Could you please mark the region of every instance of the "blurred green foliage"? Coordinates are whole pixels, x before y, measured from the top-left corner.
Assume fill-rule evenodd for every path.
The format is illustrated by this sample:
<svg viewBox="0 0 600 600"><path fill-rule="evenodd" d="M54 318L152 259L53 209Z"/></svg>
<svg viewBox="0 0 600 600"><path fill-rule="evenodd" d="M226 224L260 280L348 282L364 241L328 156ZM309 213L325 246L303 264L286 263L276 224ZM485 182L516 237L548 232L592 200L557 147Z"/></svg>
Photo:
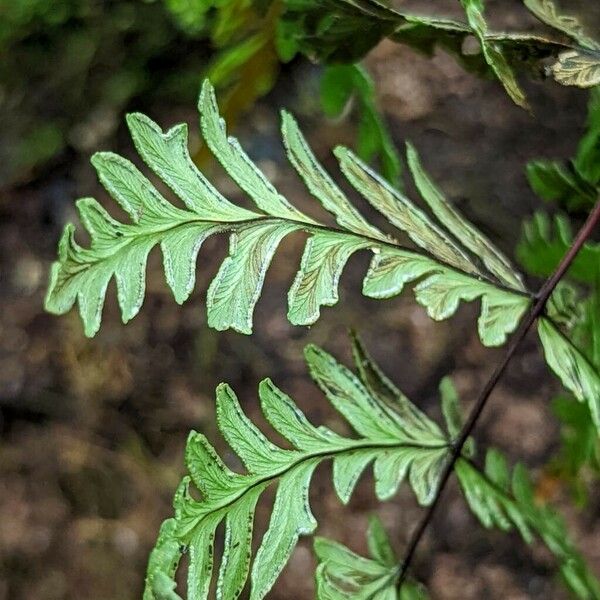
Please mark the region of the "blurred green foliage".
<svg viewBox="0 0 600 600"><path fill-rule="evenodd" d="M593 207L600 191L600 87L592 89L588 106L587 129L578 146L575 157L567 161L553 160L538 160L530 162L527 167L527 174L530 185L539 196L546 201L555 202L562 208L570 212L584 211Z"/></svg>
<svg viewBox="0 0 600 600"><path fill-rule="evenodd" d="M280 59L276 46L276 29L282 5L281 0L203 0L202 15L206 28L206 33L215 49L215 53L204 74L220 92L220 102L224 117L231 126L235 127L239 117L253 105L255 101L269 92L275 83L280 69ZM201 162L209 157L206 147L202 147L194 158L195 162ZM188 6L191 12L196 2L191 0L176 0Z"/></svg>
<svg viewBox="0 0 600 600"><path fill-rule="evenodd" d="M57 155L69 150L85 154L102 145L116 131L121 115L135 99L136 107L144 109L158 102L191 104L197 98L200 80L207 75L220 93L220 102L224 116L231 125L260 98L271 90L277 78L281 63L291 60L300 50L292 38L283 39L281 13L290 7L282 0L127 0L101 2L97 0L60 0L50 3L44 0L0 0L0 107L4 117L0 125L0 135L5 142L0 149L0 187L29 181L42 166L50 164ZM339 117L353 95L357 99L358 152L366 161L379 156L382 169L390 181L399 185L400 161L377 108L373 83L363 68L352 65L336 65L325 70L322 81L322 105L327 115ZM331 109L336 86L345 91L340 106ZM206 149L201 148L194 158L197 163L205 159Z"/></svg>
<svg viewBox="0 0 600 600"><path fill-rule="evenodd" d="M577 502L581 505L585 505L588 499L590 482L597 481L600 474L600 443L598 439L597 430L592 423L589 408L568 395L561 395L553 400L552 407L561 424L561 437L562 445L550 465L551 469L569 483ZM586 297L580 300L578 310L580 317L571 328L572 339L586 355L588 359L596 368L600 368L600 262L597 261L591 271L589 276L595 275L595 281Z"/></svg>
<svg viewBox="0 0 600 600"><path fill-rule="evenodd" d="M401 187L401 179L402 165L399 155L384 121L378 109L375 88L373 81L365 69L359 65L333 65L325 68L321 80L320 94L321 98L321 105L327 117L338 117L343 113L352 99L356 99L358 118L358 130L356 146L357 153L364 161L371 161L374 157L379 157L382 174L396 187Z"/></svg>
<svg viewBox="0 0 600 600"><path fill-rule="evenodd" d="M575 156L569 160L534 160L527 165L527 176L532 189L543 199L572 216L584 214L592 208L600 196L600 88L593 88L590 93L586 130L578 146ZM589 481L600 477L600 445L588 407L577 402L573 396L561 395L553 400L553 409L560 421L562 445L550 465L551 470L569 483L577 501L582 505L587 501ZM577 319L565 324L574 342L586 355L591 364L600 369L600 242L587 242L581 249L568 272L568 278L563 283L563 292L567 290ZM524 223L522 236L516 250L517 258L528 273L541 277L548 277L553 273L573 241L571 221L565 214L550 215L541 211ZM554 316L560 321L560 313Z"/></svg>
<svg viewBox="0 0 600 600"><path fill-rule="evenodd" d="M541 277L546 277L551 275L571 245L573 240L571 221L563 215L554 215L552 219L544 212L539 211L523 225L523 233L517 249L517 257L528 273ZM600 263L600 243L587 242L583 246L573 262L569 270L569 278L580 283L594 284L597 278L597 267Z"/></svg>
<svg viewBox="0 0 600 600"><path fill-rule="evenodd" d="M148 104L159 100L188 103L195 98L208 52L201 33L181 13L182 2L169 2L173 15L162 1L151 2L136 0L105 1L91 0L0 0L0 110L3 116L0 126L0 186L26 181L35 173L35 169L68 148L85 153L101 144L104 139L114 133L122 112L134 96Z"/></svg>

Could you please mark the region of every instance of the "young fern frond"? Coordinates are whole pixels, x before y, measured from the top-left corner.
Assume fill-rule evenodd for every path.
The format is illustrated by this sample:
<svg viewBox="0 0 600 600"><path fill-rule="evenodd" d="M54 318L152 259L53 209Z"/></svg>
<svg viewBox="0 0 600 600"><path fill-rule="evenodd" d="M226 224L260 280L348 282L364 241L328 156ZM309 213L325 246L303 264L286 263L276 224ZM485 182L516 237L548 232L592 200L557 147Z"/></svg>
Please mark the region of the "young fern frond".
<svg viewBox="0 0 600 600"><path fill-rule="evenodd" d="M516 528L525 542L531 543L534 534L540 538L557 559L560 572L568 586L576 597L585 600L590 600L600 597L600 583L589 570L582 557L570 540L563 520L547 506L536 501L528 472L523 465L518 463L511 474L505 458L498 450L491 449L486 453L485 470L481 470L466 458L460 458L455 465L455 471L466 499L472 511L486 528L496 527L504 532Z"/></svg>
<svg viewBox="0 0 600 600"><path fill-rule="evenodd" d="M451 448L451 440L437 425L389 384L385 397L371 391L371 382L360 379L321 349L310 345L304 354L311 374L332 405L348 422L359 437L343 437L324 427L314 427L291 399L266 379L259 386L262 412L273 428L289 442L293 449L284 449L270 442L244 414L232 390L224 383L217 388L217 418L219 429L248 471L244 474L233 473L221 460L204 435L192 431L187 442L186 461L189 474L182 482L174 500L175 517L164 522L156 547L150 558L144 600L157 600L164 589L174 594L173 576L183 548L189 552L188 597L194 600L206 598L210 589L215 529L225 520L225 544L216 586L216 598L232 600L238 597L245 585L250 569L253 520L256 503L267 485L279 481L269 525L252 563L250 598L259 599L266 595L287 561L300 536L313 533L317 525L309 504L309 486L314 469L324 460L333 460L333 486L341 502L347 503L362 472L373 462L376 497L383 501L394 495L403 480L408 481L421 505L431 503ZM196 500L187 490L192 482L203 498ZM363 366L369 361L360 347L354 351L364 357Z"/></svg>
<svg viewBox="0 0 600 600"><path fill-rule="evenodd" d="M404 582L398 591L399 562L381 522L377 516L373 515L369 518L367 538L370 557L366 558L355 553L340 543L317 536L314 541L314 550L319 562L316 573L316 596L318 600L344 600L348 598L380 600L427 600L428 596L423 586L412 582Z"/></svg>
<svg viewBox="0 0 600 600"><path fill-rule="evenodd" d="M185 301L194 287L196 257L205 238L226 231L230 237L229 253L209 287L207 297L208 325L219 330L231 328L248 335L252 330L252 315L263 286L266 271L282 238L295 231L305 231L309 236L296 276L288 294L288 318L295 325L310 325L320 317L320 308L337 303L339 277L350 255L360 250L371 250L373 257L363 283L363 293L370 298L390 298L400 293L406 283L419 281L414 290L416 298L433 320L447 319L455 313L461 301L482 300L477 332L484 346L501 346L530 306L532 297L504 255L451 206L423 169L416 151L409 144L406 158L418 189L437 220L433 219L366 166L347 147L335 149L343 173L361 195L419 248L405 247L365 219L319 164L291 115L282 113L282 134L289 158L310 191L337 220L337 227L328 226L305 215L280 194L245 153L235 138L227 136L210 83L205 81L200 101L202 132L209 147L233 179L256 202L256 211L239 207L222 196L199 171L188 156L186 126L181 124L164 133L148 118L140 114L129 115L128 122L136 148L149 167L183 201L184 209L168 202L132 163L113 153L98 153L91 159L105 188L129 215L132 223L119 223L94 199L81 199L77 204L82 222L91 236L91 246L83 249L75 240L73 226L68 224L59 244L59 260L53 264L45 308L58 315L67 312L77 301L86 334L92 336L98 331L108 283L114 275L123 322L129 321L139 312L145 295L145 272L148 253L157 245L161 246L166 279L178 303ZM551 367L579 400L588 402L600 427L600 374L587 368L584 357L550 324L540 331ZM552 362L553 342L570 347L560 350L569 360L567 364Z"/></svg>
<svg viewBox="0 0 600 600"><path fill-rule="evenodd" d="M318 347L308 346L305 355L312 376L332 405L349 423L359 437L343 437L322 426L313 427L294 402L267 379L259 387L262 411L268 421L293 447L286 450L270 442L244 415L231 389L223 383L217 390L218 427L248 471L242 475L228 469L203 435L191 432L185 455L189 474L183 480L174 498L175 517L164 522L148 565L144 600L177 599L174 578L182 553L189 552L188 600L203 600L211 587L215 530L225 520L225 541L216 587L216 598L235 599L242 592L250 572L253 517L256 503L266 487L278 480L278 488L268 527L252 563L250 598L262 598L270 590L301 535L312 534L318 526L310 510L308 491L313 471L321 461L333 460L333 486L341 502L347 503L362 472L373 462L375 492L380 501L392 497L403 480L407 480L421 505L431 504L453 447L453 441L463 425L458 396L449 379L442 380L440 388L447 434L395 387L368 355L357 336L353 336L353 354L359 376L355 375ZM483 471L473 461L474 445L471 439L453 467L469 507L485 527L508 531L516 527L527 544L537 535L555 556L568 587L582 600L597 598L599 585L568 537L562 521L549 507L536 503L525 468L518 464L511 477L505 458L496 450L488 451ZM394 553L378 521L371 521L368 536L371 559L362 558L335 542L317 537L314 548L320 563L316 575L317 596L321 600L387 598L426 599L422 586L404 582L398 591L402 561ZM198 501L188 489L192 483L202 496Z"/></svg>

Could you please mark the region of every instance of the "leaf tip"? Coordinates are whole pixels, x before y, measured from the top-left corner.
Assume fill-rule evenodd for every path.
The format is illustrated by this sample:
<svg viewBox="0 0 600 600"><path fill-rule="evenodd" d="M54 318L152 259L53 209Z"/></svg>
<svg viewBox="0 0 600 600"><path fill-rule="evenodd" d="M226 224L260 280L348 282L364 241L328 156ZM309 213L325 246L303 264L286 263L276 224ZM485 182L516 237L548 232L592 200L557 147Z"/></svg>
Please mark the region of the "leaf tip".
<svg viewBox="0 0 600 600"><path fill-rule="evenodd" d="M351 152L346 146L341 145L337 145L333 150L333 154L337 157L340 162L347 159L350 156Z"/></svg>
<svg viewBox="0 0 600 600"><path fill-rule="evenodd" d="M202 84L198 104L198 108L201 114L203 114L212 108L216 103L215 91L213 86L209 78L205 78Z"/></svg>
<svg viewBox="0 0 600 600"><path fill-rule="evenodd" d="M310 343L305 346L304 351L304 356L309 365L312 360L317 358L322 355L323 352L321 348L314 344Z"/></svg>

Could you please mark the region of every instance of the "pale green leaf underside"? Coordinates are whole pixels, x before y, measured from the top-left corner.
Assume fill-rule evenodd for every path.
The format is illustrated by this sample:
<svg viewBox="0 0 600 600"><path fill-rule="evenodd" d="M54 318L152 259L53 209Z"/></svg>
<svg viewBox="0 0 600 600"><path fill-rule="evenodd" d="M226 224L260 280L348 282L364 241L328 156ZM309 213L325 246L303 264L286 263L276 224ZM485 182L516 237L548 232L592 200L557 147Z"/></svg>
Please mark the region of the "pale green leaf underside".
<svg viewBox="0 0 600 600"><path fill-rule="evenodd" d="M316 573L316 596L318 600L427 600L428 595L422 585L406 580L399 591L397 587L399 574L398 561L380 519L373 515L369 520L367 535L370 556L367 558L359 555L340 543L321 537L316 537L314 541L314 550L319 562Z"/></svg>
<svg viewBox="0 0 600 600"><path fill-rule="evenodd" d="M480 232L459 213L447 200L426 172L414 147L408 142L407 147L407 161L417 187L422 197L442 224L469 250L481 258L486 267L501 281L508 286L523 290L525 289L521 278L514 270L505 256Z"/></svg>
<svg viewBox="0 0 600 600"><path fill-rule="evenodd" d="M538 332L544 351L546 362L560 379L565 387L572 392L580 402L586 402L590 410L596 428L600 430L600 376L590 362L560 331L548 318L542 317L538 323Z"/></svg>
<svg viewBox="0 0 600 600"><path fill-rule="evenodd" d="M448 437L433 421L403 397L396 411L393 404L370 392L374 379L363 380L360 368L358 377L321 349L310 345L306 351L306 359L313 377L334 407L357 433L357 437L343 437L322 426L316 427L309 422L293 401L266 379L259 388L262 412L269 423L291 445L289 449L274 444L246 417L232 390L223 383L217 388L217 422L223 436L246 468L246 474L235 473L226 466L204 436L193 432L188 441L185 457L189 475L184 479L174 499L175 517L166 521L148 566L145 600L158 600L158 585L175 594L174 576L181 552L187 549L189 556L188 579L188 600L201 600L208 597L213 572L215 532L220 522L225 521L224 549L216 585L217 599L236 600L250 579L250 598L258 600L266 595L289 559L299 537L313 533L318 525L309 505L309 486L314 469L324 460L332 458L334 487L342 502L347 503L363 470L372 462L376 493L380 499L389 498L403 481L407 481L421 504L426 505L431 502L451 449ZM252 561L253 519L257 501L267 486L274 483L278 486L268 528ZM386 558L390 570L393 554L381 531L373 525L370 544L379 556ZM202 497L198 500L192 497L188 489L192 481ZM359 342L354 343L358 353Z"/></svg>
<svg viewBox="0 0 600 600"><path fill-rule="evenodd" d="M531 301L518 276L501 253L453 208L426 175L412 146L408 157L418 187L436 218L428 215L372 171L346 148L335 149L343 172L358 191L402 233L406 234L418 248L407 248L368 222L356 209L315 158L292 116L283 112L282 132L289 159L314 197L337 221L338 228L323 225L292 206L271 184L232 137L228 137L209 82L204 83L200 101L202 132L210 148L237 184L254 200L256 210L243 209L224 198L193 164L187 149L187 127L179 124L165 133L145 115L131 114L126 118L136 147L143 160L183 204L179 206L166 199L133 163L113 153L97 153L92 160L102 184L127 214L131 222L119 223L93 198L78 201L79 215L92 240L88 249L75 242L73 225L67 226L59 245L59 259L52 267L45 308L60 315L78 303L86 334L92 336L99 330L108 283L114 278L124 323L138 314L145 296L145 271L149 253L157 246L162 250L165 278L178 303L184 302L194 289L197 257L206 238L223 232L230 236L229 252L207 290L208 325L219 330L231 328L248 335L252 330L253 313L264 284L266 272L281 241L292 232L302 231L309 235L299 268L288 295L288 319L295 325L309 325L319 318L321 307L338 302L338 283L346 262L356 251L369 250L374 255L363 285L365 295L383 299L400 293L405 283L421 280L416 289L417 299L435 320L449 318L461 302L481 299L480 335L484 345L501 345Z"/></svg>
<svg viewBox="0 0 600 600"><path fill-rule="evenodd" d="M175 583L173 579L181 557L180 545L175 536L177 526L175 519L166 519L162 525L157 540L149 558L143 600L181 600L180 596L175 593Z"/></svg>
<svg viewBox="0 0 600 600"><path fill-rule="evenodd" d="M396 588L398 579L397 558L380 520L373 515L370 519L367 534L370 554L369 558L358 555L340 543L321 537L316 537L314 541L314 550L319 562L316 573L316 596L318 600L340 600L346 598L351 598L356 600L397 598L398 593Z"/></svg>
<svg viewBox="0 0 600 600"><path fill-rule="evenodd" d="M216 585L217 599L234 600L250 585L249 596L255 600L266 597L301 536L313 534L318 526L309 503L309 489L314 468L327 459L333 462L333 486L341 501L347 503L361 474L372 462L375 493L381 501L395 494L401 482L407 481L421 505L431 504L452 450L452 442L463 422L459 399L449 379L440 385L446 432L397 389L372 360L357 337L353 335L353 353L358 376L316 346L307 346L305 355L312 376L333 407L356 433L355 437L340 436L324 426L314 427L290 398L266 379L259 386L261 409L267 422L289 443L287 448L275 444L246 417L232 390L224 383L217 388L217 422L221 433L246 469L244 475L230 471L203 435L191 432L186 449L186 462L189 475L184 478L174 498L175 517L165 521L149 561L144 600L177 600L175 577L181 555L188 551L188 600L207 599L213 577L215 534L220 523L225 521L225 539ZM565 580L578 598L590 599L598 596L598 583L570 541L561 519L548 507L537 502L526 470L518 464L512 473L504 456L494 449L487 452L484 470L471 461L472 447L459 458L454 469L470 509L485 527L496 527L504 531L516 528L528 544L536 534L556 557ZM319 565L316 576L318 598L328 600L347 598L392 600L426 598L424 590L409 582L397 590L398 560L379 520L371 519L367 536L370 558L361 557L338 543L319 538L314 542ZM252 560L254 511L261 494L270 485L278 485L268 527ZM198 492L193 497L188 488L193 483Z"/></svg>

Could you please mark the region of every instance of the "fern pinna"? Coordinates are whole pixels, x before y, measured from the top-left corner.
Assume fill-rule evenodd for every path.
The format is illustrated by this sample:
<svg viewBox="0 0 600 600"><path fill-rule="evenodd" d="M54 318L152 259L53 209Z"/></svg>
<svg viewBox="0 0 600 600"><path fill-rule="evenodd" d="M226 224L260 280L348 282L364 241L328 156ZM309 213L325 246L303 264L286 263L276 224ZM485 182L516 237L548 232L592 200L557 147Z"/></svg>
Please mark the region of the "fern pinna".
<svg viewBox="0 0 600 600"><path fill-rule="evenodd" d="M399 592L397 588L399 558L394 551L383 525L377 516L371 514L367 533L367 540L370 557L366 558L358 555L338 542L317 536L314 541L314 550L319 562L316 573L317 597L321 600L342 600L346 598L372 598L376 600L428 600L427 592L420 584L411 582L405 582Z"/></svg>
<svg viewBox="0 0 600 600"><path fill-rule="evenodd" d="M289 442L291 450L275 445L245 416L232 390L225 383L216 388L218 429L246 467L246 474L233 473L221 460L204 435L192 431L186 447L186 463L189 475L184 478L174 498L175 516L163 523L158 541L149 560L144 600L175 599L175 576L182 553L189 553L187 593L189 600L208 598L213 567L215 529L225 520L225 541L215 590L218 599L233 600L242 592L250 572L254 512L258 499L269 484L279 482L269 524L252 562L250 599L263 599L274 583L301 535L311 535L318 526L309 506L309 485L316 466L327 459L333 461L333 485L340 502L347 503L363 471L373 462L375 493L381 501L394 496L403 480L408 482L421 506L431 504L442 472L448 460L461 422L457 395L448 379L441 384L442 410L446 424L445 431L403 395L371 360L358 338L352 339L357 376L317 346L307 346L305 356L310 373L336 411L345 418L358 437L344 437L323 426L316 427L308 421L297 405L268 379L260 383L259 394L262 412L271 426ZM566 535L562 522L549 508L536 505L524 467L515 468L512 486L506 461L496 450L488 454L485 470L480 470L472 460L473 446L472 440L454 468L470 508L486 528L494 526L506 531L515 526L528 543L536 532L555 555L569 587L586 591L579 596L585 599L600 589ZM340 546L317 538L315 551L322 562L317 572L318 597L322 600L344 598L374 598L381 600L396 598L400 567L392 552L375 567L357 559L339 565ZM401 598L419 598L413 582L401 585ZM199 501L188 491L192 482L202 496Z"/></svg>
<svg viewBox="0 0 600 600"><path fill-rule="evenodd" d="M202 434L192 432L187 443L186 462L190 475L184 479L174 500L175 520L162 525L162 538L150 559L146 592L147 599L160 598L160 589L167 585L166 576L172 576L178 557L164 551L173 539L189 550L188 597L197 600L207 597L210 587L215 529L222 520L226 521L225 544L216 589L217 598L234 599L242 592L249 571L254 510L258 498L268 485L279 480L270 523L253 561L251 599L264 598L287 561L300 536L313 533L317 525L309 505L309 486L314 470L321 461L333 460L333 484L339 499L346 504L362 472L373 461L376 495L382 500L390 498L404 479L408 480L419 502L425 506L432 500L439 474L448 456L451 440L438 426L387 382L378 381L378 391L373 389L368 363L364 357L358 361L364 374L361 380L321 349L310 345L304 354L311 374L332 405L348 422L357 434L357 438L343 437L324 427L313 427L292 400L267 379L258 387L262 412L272 427L289 442L293 449L284 449L270 442L245 416L232 390L223 383L217 390L217 420L220 431L247 469L247 474L241 475L229 470ZM203 495L201 501L194 500L187 490L191 480Z"/></svg>
<svg viewBox="0 0 600 600"><path fill-rule="evenodd" d="M248 335L252 329L252 315L264 283L265 273L282 238L297 230L309 234L299 268L288 294L288 319L295 325L309 325L319 319L321 306L330 306L338 301L338 283L343 267L352 254L363 249L374 254L363 284L363 293L370 298L389 298L399 294L407 283L419 281L414 290L416 299L434 320L447 319L455 313L461 301L482 300L477 330L484 346L502 345L531 305L533 297L507 259L450 204L424 170L416 150L408 144L407 160L417 188L433 216L427 214L373 171L344 146L334 150L346 178L367 201L416 246L407 246L367 221L319 164L291 115L282 114L282 134L290 162L299 173L311 193L336 220L337 227L324 224L302 213L280 194L245 153L235 138L227 136L224 121L220 118L211 84L205 81L199 103L203 136L209 148L234 180L257 205L253 211L230 203L199 171L188 154L186 125L178 125L165 133L147 117L135 113L127 118L136 148L146 163L185 205L183 209L169 202L131 162L113 153L97 153L91 160L104 187L128 214L132 223L119 223L93 198L78 200L80 218L92 238L89 249L76 243L73 226L68 224L59 244L59 260L53 264L45 306L51 313L66 313L77 301L87 336L98 332L108 283L114 275L123 322L131 320L141 308L145 293L145 271L148 254L158 244L162 251L166 279L178 303L185 301L194 287L197 256L204 240L215 233L230 233L229 253L209 287L207 297L208 325L220 330L231 328ZM567 339L554 322L552 301L545 316L539 320L538 331L550 366L579 401L588 402L596 427L600 426L600 376L586 357Z"/></svg>

